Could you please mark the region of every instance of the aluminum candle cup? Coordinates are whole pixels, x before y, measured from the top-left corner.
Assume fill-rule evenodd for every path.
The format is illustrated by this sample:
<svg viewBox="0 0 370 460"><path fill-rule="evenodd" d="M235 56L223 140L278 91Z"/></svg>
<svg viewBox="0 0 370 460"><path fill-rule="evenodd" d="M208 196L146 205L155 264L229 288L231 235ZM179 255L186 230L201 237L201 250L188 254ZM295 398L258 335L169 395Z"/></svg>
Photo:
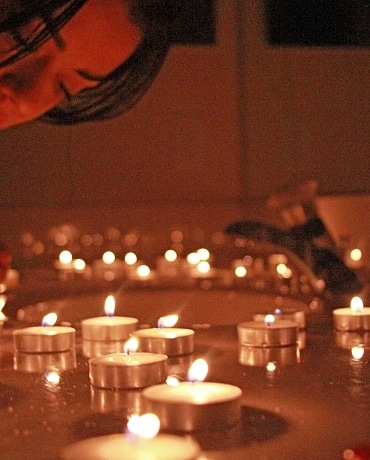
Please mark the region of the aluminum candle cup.
<svg viewBox="0 0 370 460"><path fill-rule="evenodd" d="M82 340L82 351L84 356L88 358L103 356L109 354L116 353L120 353L124 349L124 345L127 339L120 341L102 341Z"/></svg>
<svg viewBox="0 0 370 460"><path fill-rule="evenodd" d="M239 354L238 356L240 364L248 366L266 366L269 362L273 362L281 366L287 366L297 364L300 360L300 350L298 345L288 345L290 346L278 347L252 347L243 346L239 347Z"/></svg>
<svg viewBox="0 0 370 460"><path fill-rule="evenodd" d="M358 311L349 307L347 308L340 308L333 310L333 320L335 329L342 331L354 331L359 330L370 331L370 307L365 307Z"/></svg>
<svg viewBox="0 0 370 460"><path fill-rule="evenodd" d="M100 317L90 318L81 321L83 353L87 357L94 357L112 353L121 352L123 349L123 345L130 335L137 327L138 323L138 319L130 317L112 316L104 316Z"/></svg>
<svg viewBox="0 0 370 460"><path fill-rule="evenodd" d="M13 331L13 339L15 351L27 353L50 353L61 352L74 349L75 345L75 329L71 327L55 326L37 326L20 329Z"/></svg>
<svg viewBox="0 0 370 460"><path fill-rule="evenodd" d="M164 382L167 376L167 364L168 356L161 354L135 352L130 354L122 353L117 353L89 359L89 369L90 383L94 386L102 388L121 389L125 389L142 388Z"/></svg>
<svg viewBox="0 0 370 460"><path fill-rule="evenodd" d="M170 356L177 356L194 353L194 330L190 329L165 327L163 328L153 328L137 330L130 335L138 340L138 350L143 352L160 353Z"/></svg>
<svg viewBox="0 0 370 460"><path fill-rule="evenodd" d="M300 349L304 349L306 345L307 338L306 327L306 316L304 310L300 309L290 308L286 308L282 309L277 309L269 311L257 313L253 314L253 321L264 321L266 316L267 315L272 314L276 319L283 320L288 320L297 323L299 331L298 334L298 344Z"/></svg>
<svg viewBox="0 0 370 460"><path fill-rule="evenodd" d="M14 369L17 371L29 373L42 373L49 370L65 371L73 369L77 367L77 363L75 349L61 352L47 353L27 353L15 351L14 358Z"/></svg>
<svg viewBox="0 0 370 460"><path fill-rule="evenodd" d="M121 434L114 434L110 435L102 436L87 439L76 443L66 447L61 451L61 460L142 460L146 459L151 460L196 460L201 453L201 449L197 442L188 436L184 437L166 434L161 434L151 439L137 439L133 436Z"/></svg>
<svg viewBox="0 0 370 460"><path fill-rule="evenodd" d="M279 320L269 323L265 321L251 321L242 323L237 326L238 337L240 346L269 347L274 347L296 345L298 341L298 326L295 322L287 320Z"/></svg>
<svg viewBox="0 0 370 460"><path fill-rule="evenodd" d="M235 424L240 420L241 414L240 400L242 395L242 390L235 386L221 383L205 382L199 382L195 383L187 382L182 382L175 386L164 384L152 386L143 390L143 396L147 404L147 410L157 415L161 423L161 428L167 430L187 432L202 430L220 429Z"/></svg>

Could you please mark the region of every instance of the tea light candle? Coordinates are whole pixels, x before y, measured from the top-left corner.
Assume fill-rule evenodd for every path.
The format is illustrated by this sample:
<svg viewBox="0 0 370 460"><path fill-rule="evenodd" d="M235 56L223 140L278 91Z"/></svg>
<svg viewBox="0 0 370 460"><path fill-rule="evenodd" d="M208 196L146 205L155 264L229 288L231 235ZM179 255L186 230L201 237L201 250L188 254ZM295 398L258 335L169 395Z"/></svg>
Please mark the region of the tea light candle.
<svg viewBox="0 0 370 460"><path fill-rule="evenodd" d="M42 326L29 327L13 331L13 339L15 351L30 353L48 353L61 352L74 349L75 345L75 329L71 327L61 326L54 326L58 316L54 313L50 313L43 318Z"/></svg>
<svg viewBox="0 0 370 460"><path fill-rule="evenodd" d="M298 325L295 321L275 319L274 315L267 315L263 321L251 321L242 323L237 326L238 337L240 345L244 346L267 347L279 346L296 345L298 341Z"/></svg>
<svg viewBox="0 0 370 460"><path fill-rule="evenodd" d="M223 383L196 381L192 380L187 382L179 382L175 385L163 384L152 386L143 390L143 396L147 403L148 410L157 415L161 421L161 426L168 430L188 432L199 430L206 430L222 428L232 425L238 422L241 416L240 400L242 395L242 390L235 386ZM195 360L188 373L192 373L192 368L204 363L207 364L202 360Z"/></svg>
<svg viewBox="0 0 370 460"><path fill-rule="evenodd" d="M306 333L306 317L305 313L303 309L289 308L279 309L281 308L276 308L276 309L269 311L257 313L253 314L253 321L264 321L266 316L266 315L270 314L274 315L275 319L288 320L297 323L299 331L298 334L298 343L300 349L304 349L306 345L307 334Z"/></svg>
<svg viewBox="0 0 370 460"><path fill-rule="evenodd" d="M119 316L114 316L115 306L115 300L113 296L108 296L105 302L104 308L106 316L97 317L84 319L81 323L82 336L83 342L83 354L87 357L94 357L123 350L124 343L127 339L132 331L136 329L138 322L138 318Z"/></svg>
<svg viewBox="0 0 370 460"><path fill-rule="evenodd" d="M137 439L129 434L111 434L113 435L100 436L87 439L68 446L61 451L61 460L141 460L145 459L156 460L196 460L200 453L200 447L198 443L189 436L185 437L167 434L162 434L150 439Z"/></svg>
<svg viewBox="0 0 370 460"><path fill-rule="evenodd" d="M193 353L194 349L194 330L190 329L178 328L170 327L171 324L176 324L178 317L177 315L168 315L170 316L160 318L158 322L158 327L139 330L135 331L130 335L138 340L138 350L140 351L165 354L169 356L178 356Z"/></svg>
<svg viewBox="0 0 370 460"><path fill-rule="evenodd" d="M134 352L133 353L126 348L127 352L107 355L90 359L89 364L89 371L90 381L93 386L104 388L122 389L141 388L164 382L167 376L167 356L162 354Z"/></svg>
<svg viewBox="0 0 370 460"><path fill-rule="evenodd" d="M340 308L333 310L333 320L335 329L341 331L370 330L370 307L364 307L362 299L356 296L352 298L349 308Z"/></svg>

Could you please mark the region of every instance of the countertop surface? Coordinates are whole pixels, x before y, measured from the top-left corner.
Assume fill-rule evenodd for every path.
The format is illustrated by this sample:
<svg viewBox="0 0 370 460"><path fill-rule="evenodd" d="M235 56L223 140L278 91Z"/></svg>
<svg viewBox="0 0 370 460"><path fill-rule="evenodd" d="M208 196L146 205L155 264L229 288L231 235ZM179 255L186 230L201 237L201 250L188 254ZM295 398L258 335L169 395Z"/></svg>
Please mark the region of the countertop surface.
<svg viewBox="0 0 370 460"><path fill-rule="evenodd" d="M194 354L171 359L170 371L185 378L190 363L197 357L205 358L210 366L206 380L234 384L242 389L242 416L237 424L223 430L199 431L191 434L202 446L202 459L305 460L341 460L345 450L370 445L370 358L369 337L363 334L355 338L364 350L363 356L357 360L352 355L350 346L341 347L334 332L330 314L321 312L308 315L306 344L295 363L283 366L277 358L275 371L268 371L265 366L244 365L238 340L236 325L240 319L250 320L251 312L266 306L267 297L246 294L243 299L236 297L225 299L215 308L215 299L227 294L220 292L216 295L204 293L204 312L215 311L211 321L205 323L203 315L186 316L186 307L182 307L186 325L195 328L195 349ZM90 387L88 359L83 356L80 324L81 318L97 314L106 293L54 300L23 309L23 317L29 322L10 321L3 330L0 345L0 456L2 460L56 460L64 446L89 437L124 432L129 415L142 411L142 390L103 390ZM14 369L13 330L31 324L37 324L42 314L56 309L64 322L68 320L76 329L76 366L70 370L58 371L58 381L50 381L47 368L44 372L22 372ZM167 313L174 298L170 298L163 310L159 301L148 292L142 297L135 299L136 306L124 310L129 317L135 310L140 323L153 325L153 319ZM234 306L243 301L244 314L233 315ZM224 320L227 316L226 305L230 306L230 322ZM138 301L145 297L146 303Z"/></svg>

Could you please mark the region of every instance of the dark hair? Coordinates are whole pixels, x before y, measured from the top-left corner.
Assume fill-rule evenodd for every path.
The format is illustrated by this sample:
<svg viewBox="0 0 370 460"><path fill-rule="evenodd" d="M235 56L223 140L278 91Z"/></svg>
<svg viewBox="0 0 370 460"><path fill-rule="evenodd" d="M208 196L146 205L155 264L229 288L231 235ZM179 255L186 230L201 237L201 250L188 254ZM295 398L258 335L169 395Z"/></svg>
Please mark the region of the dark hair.
<svg viewBox="0 0 370 460"><path fill-rule="evenodd" d="M90 121L97 121L110 119L127 111L141 98L153 81L160 69L170 48L170 29L182 0L129 0L130 18L143 30L144 36L138 47L130 57L111 73L99 82L96 87L84 90L76 95L70 97L41 117L43 121L60 125L70 125ZM88 0L23 0L19 12L2 21L0 25L0 33L5 32L12 36L17 45L2 63L0 58L0 68L12 63L31 53L52 37L60 47L65 46L58 32ZM22 26L30 22L33 18L41 18L43 25L33 32L32 37L25 39L18 32Z"/></svg>

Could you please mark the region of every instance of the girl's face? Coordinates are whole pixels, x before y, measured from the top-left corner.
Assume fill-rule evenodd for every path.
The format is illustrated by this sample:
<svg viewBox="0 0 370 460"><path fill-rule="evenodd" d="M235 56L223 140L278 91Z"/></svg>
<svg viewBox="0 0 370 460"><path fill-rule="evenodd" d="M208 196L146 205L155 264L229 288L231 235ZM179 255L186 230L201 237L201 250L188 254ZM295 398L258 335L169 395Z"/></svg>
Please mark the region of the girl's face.
<svg viewBox="0 0 370 460"><path fill-rule="evenodd" d="M129 19L127 3L120 0L89 0L58 33L64 44L61 48L54 39L50 39L35 51L9 66L0 69L0 130L36 119L60 103L64 98L97 85L100 79L110 73L130 56L136 49L142 37L141 29ZM9 37L0 33L0 57L7 48ZM38 25L36 19L26 27L34 28Z"/></svg>

